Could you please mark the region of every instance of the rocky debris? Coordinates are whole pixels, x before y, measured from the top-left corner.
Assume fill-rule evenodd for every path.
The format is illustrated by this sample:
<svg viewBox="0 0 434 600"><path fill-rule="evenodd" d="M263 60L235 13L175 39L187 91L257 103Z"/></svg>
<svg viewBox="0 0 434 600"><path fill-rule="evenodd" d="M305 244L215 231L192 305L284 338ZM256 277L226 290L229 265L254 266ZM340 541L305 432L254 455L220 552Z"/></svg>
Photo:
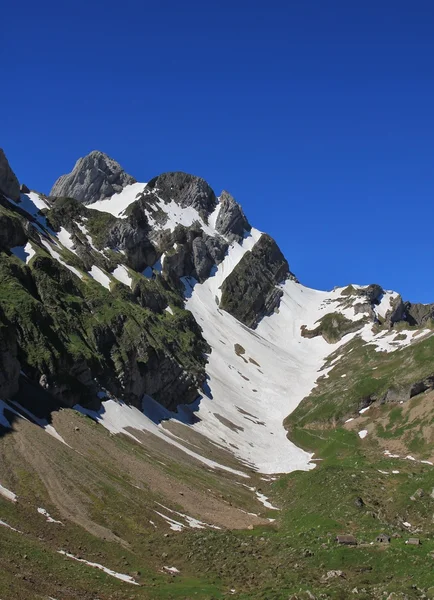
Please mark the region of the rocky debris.
<svg viewBox="0 0 434 600"><path fill-rule="evenodd" d="M216 221L215 227L218 232L227 238L230 242L235 241L240 242L243 238L246 231L250 231L251 227L248 222L241 207L228 192L223 191L220 197L220 209Z"/></svg>
<svg viewBox="0 0 434 600"><path fill-rule="evenodd" d="M354 502L356 507L359 508L363 508L365 504L362 498L361 497L357 497Z"/></svg>
<svg viewBox="0 0 434 600"><path fill-rule="evenodd" d="M125 172L117 162L102 152L98 151L93 151L86 156L79 159L76 163L71 173L63 175L56 181L51 190L50 196L65 197L70 197L87 204L106 198L110 197L116 193L121 192L123 188L130 184L135 183L135 179Z"/></svg>
<svg viewBox="0 0 434 600"><path fill-rule="evenodd" d="M152 191L167 204L173 201L183 208L192 207L196 209L201 217L207 222L208 215L214 210L217 203L215 193L204 179L182 172L167 172L152 179L147 185L146 190Z"/></svg>
<svg viewBox="0 0 434 600"><path fill-rule="evenodd" d="M344 572L340 570L331 570L321 577L321 582L326 582L330 580L330 579L339 578L346 578L346 576Z"/></svg>
<svg viewBox="0 0 434 600"><path fill-rule="evenodd" d="M246 252L241 260L222 285L222 295L219 307L228 312L248 327L255 328L263 316L268 315L277 308L281 292L275 286L289 277L293 277L289 270L288 264L276 243L270 236L263 234L251 251Z"/></svg>
<svg viewBox="0 0 434 600"><path fill-rule="evenodd" d="M14 201L18 201L20 198L20 186L17 178L15 174L12 170L3 149L0 148L0 192L2 193Z"/></svg>

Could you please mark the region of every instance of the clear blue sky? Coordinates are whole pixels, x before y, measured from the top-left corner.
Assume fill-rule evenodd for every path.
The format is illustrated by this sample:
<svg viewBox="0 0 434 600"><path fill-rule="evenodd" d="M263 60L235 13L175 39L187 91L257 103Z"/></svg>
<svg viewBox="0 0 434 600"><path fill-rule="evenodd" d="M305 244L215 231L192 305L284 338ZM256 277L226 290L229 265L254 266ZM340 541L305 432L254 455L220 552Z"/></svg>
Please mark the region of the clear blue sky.
<svg viewBox="0 0 434 600"><path fill-rule="evenodd" d="M2 79L0 140L21 182L46 193L58 175L70 171L76 159L97 148L116 158L130 174L144 181L165 170L183 170L205 177L217 192L227 188L243 206L252 224L275 237L302 283L324 289L343 284L376 282L399 291L410 301L434 301L434 244L433 225L434 183L434 2L430 0L364 0L295 0L259 2L239 0L212 2L185 0L64 2L23 0L2 5L1 62Z"/></svg>

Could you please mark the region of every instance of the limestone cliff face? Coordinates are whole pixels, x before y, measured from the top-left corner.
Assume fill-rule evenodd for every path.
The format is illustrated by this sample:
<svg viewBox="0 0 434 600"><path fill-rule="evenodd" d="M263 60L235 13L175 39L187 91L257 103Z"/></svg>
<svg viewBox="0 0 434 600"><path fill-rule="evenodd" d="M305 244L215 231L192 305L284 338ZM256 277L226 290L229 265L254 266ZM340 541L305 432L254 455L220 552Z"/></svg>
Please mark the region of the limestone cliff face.
<svg viewBox="0 0 434 600"><path fill-rule="evenodd" d="M20 199L20 186L17 178L15 174L12 170L6 157L4 151L0 147L0 192L12 199L16 201Z"/></svg>
<svg viewBox="0 0 434 600"><path fill-rule="evenodd" d="M240 242L243 238L245 233L251 230L251 227L247 220L241 207L228 192L223 191L220 197L220 208L216 222L216 230L231 241L236 241Z"/></svg>
<svg viewBox="0 0 434 600"><path fill-rule="evenodd" d="M254 328L262 317L270 314L278 307L281 294L276 285L291 276L288 264L276 243L270 236L263 234L252 250L246 253L232 272L225 280L222 286L222 295L219 307L230 313L247 326Z"/></svg>
<svg viewBox="0 0 434 600"><path fill-rule="evenodd" d="M56 181L51 190L50 195L61 197L70 197L87 204L106 198L111 197L113 194L121 192L124 187L130 184L135 183L135 179L126 173L119 164L104 153L98 151L94 151L84 157L79 159L76 163L71 173L63 175Z"/></svg>

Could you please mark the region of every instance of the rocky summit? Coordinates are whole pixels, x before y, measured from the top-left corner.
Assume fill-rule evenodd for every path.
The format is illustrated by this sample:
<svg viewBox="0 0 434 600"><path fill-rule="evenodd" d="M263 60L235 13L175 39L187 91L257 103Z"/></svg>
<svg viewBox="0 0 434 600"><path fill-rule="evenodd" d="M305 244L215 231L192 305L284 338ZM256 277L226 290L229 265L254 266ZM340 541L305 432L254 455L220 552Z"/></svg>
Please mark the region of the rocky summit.
<svg viewBox="0 0 434 600"><path fill-rule="evenodd" d="M84 157L79 159L76 163L71 173L60 176L53 186L50 195L60 197L70 197L86 204L112 196L113 194L121 192L124 187L135 182L135 180L123 170L119 164L104 153L99 151L94 151Z"/></svg>
<svg viewBox="0 0 434 600"><path fill-rule="evenodd" d="M411 303L379 284L351 284L328 291L309 289L297 279L276 241L250 224L241 206L227 191L215 192L203 178L182 172L162 173L141 184L104 153L95 151L78 160L72 172L57 179L48 196L21 185L0 149L0 597L4 599L210 599L232 596L243 599L433 598L434 432L434 304Z"/></svg>

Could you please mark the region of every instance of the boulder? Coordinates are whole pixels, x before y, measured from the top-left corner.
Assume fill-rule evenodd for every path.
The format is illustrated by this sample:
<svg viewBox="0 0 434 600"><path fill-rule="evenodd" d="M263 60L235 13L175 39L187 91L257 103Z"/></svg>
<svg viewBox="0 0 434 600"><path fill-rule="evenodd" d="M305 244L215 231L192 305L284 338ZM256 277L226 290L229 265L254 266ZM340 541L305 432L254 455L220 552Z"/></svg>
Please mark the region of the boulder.
<svg viewBox="0 0 434 600"><path fill-rule="evenodd" d="M121 192L123 188L130 184L135 183L135 179L125 172L117 162L104 153L97 151L92 151L91 153L77 161L71 173L63 175L56 181L51 190L50 195L60 197L70 197L86 204L90 204L98 200L110 197L116 193Z"/></svg>
<svg viewBox="0 0 434 600"><path fill-rule="evenodd" d="M9 198L16 201L20 200L20 186L17 178L10 166L3 149L0 148L0 192L7 196Z"/></svg>

